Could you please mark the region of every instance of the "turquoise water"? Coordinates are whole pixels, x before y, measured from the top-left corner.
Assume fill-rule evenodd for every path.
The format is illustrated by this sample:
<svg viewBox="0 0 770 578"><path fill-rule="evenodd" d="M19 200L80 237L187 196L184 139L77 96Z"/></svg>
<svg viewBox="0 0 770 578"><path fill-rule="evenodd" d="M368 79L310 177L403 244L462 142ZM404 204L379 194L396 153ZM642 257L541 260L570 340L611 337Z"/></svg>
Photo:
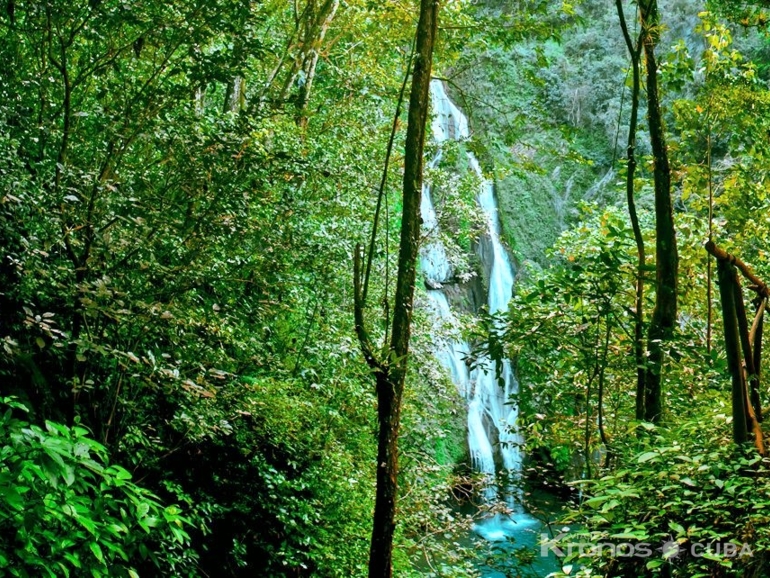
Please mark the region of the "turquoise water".
<svg viewBox="0 0 770 578"><path fill-rule="evenodd" d="M505 514L497 513L481 519L473 526L473 538L476 543L476 549L480 554L477 566L484 578L543 578L561 569L559 559L549 549L541 547L541 539L553 537L553 533L560 533L562 526L558 521L565 505L564 499L550 493L541 491L522 493L524 506L518 506L519 511Z"/></svg>
<svg viewBox="0 0 770 578"><path fill-rule="evenodd" d="M484 578L509 578L513 577L542 578L560 569L557 557L549 551L542 551L540 541L543 534L550 535L548 528L543 522L526 513L517 513L509 516L498 515L474 525L474 532L486 542L490 553L478 566Z"/></svg>

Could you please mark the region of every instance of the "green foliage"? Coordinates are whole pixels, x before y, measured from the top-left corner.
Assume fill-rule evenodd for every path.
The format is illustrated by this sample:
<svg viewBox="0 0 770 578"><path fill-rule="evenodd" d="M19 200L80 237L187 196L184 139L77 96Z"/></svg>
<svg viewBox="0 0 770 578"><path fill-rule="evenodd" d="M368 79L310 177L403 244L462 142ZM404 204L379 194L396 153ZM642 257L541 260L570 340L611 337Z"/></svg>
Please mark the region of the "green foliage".
<svg viewBox="0 0 770 578"><path fill-rule="evenodd" d="M435 334L421 331L424 325L418 317L416 327L418 331L412 350L414 365L418 370L412 372L410 381L412 388L406 393L402 440L404 451L402 461L407 467L401 477L399 510L402 553L419 562L411 569L404 563L399 575L410 576L440 576L450 578L467 578L476 576L474 566L477 556L467 539L473 523L472 515L458 512L457 487L469 481L456 464L467 463L466 426L465 405L457 390L440 365L435 363Z"/></svg>
<svg viewBox="0 0 770 578"><path fill-rule="evenodd" d="M628 333L633 318L626 303L633 303L633 283L635 263L631 234L623 214L613 208L602 211L584 206L583 222L563 234L553 251L551 267L543 271L533 272L521 283L510 305L501 342L505 347L504 351L492 351L493 356L510 355L516 359L520 380L520 389L517 399L520 409L520 424L530 449L546 448L558 470L578 478L601 444L593 424L597 418L596 393L600 378L605 385L603 404L605 424L611 435L625 427L634 402L627 390L636 369L628 352L631 345Z"/></svg>
<svg viewBox="0 0 770 578"><path fill-rule="evenodd" d="M482 183L468 163L468 149L472 146L472 142L449 141L442 146L439 166L434 169L426 171L426 181L431 185L431 197L437 216L438 226L436 231L429 231L423 243L427 242L427 238L441 243L444 247L456 279L466 281L475 275L471 256L473 245L485 229L486 224L477 202L477 196Z"/></svg>
<svg viewBox="0 0 770 578"><path fill-rule="evenodd" d="M765 192L767 87L754 60L763 52L743 36L744 54L733 46L735 30L709 13L700 13L696 33L702 36L704 52L696 52L690 35L675 45L662 69L667 90L678 92L668 121L675 137L670 147L679 190L675 216L680 254L680 315L675 339L667 344L669 361L663 371L667 426L647 433L632 421L635 374L632 344L633 289L636 257L624 210L582 211L577 222L558 240L545 270L529 270L511 305L504 334L494 335L487 346L493 354L516 357L520 376L520 422L533 458L552 463L570 479L591 478L580 486L586 501L566 521L581 528L558 541L560 547L582 543L585 552L566 558L563 576L763 576L767 538L755 529L765 523L765 462L749 450L737 449L729 442L729 418L725 417L727 377L718 312L707 321L707 260L702 244L711 229L717 242L748 261L763 279L767 276L766 221L756 216L764 213ZM598 551L597 545L650 542L656 549L672 539L688 550L675 559L654 551L652 557L626 557ZM647 249L652 246L649 187L644 170L635 184ZM610 447L598 436L597 380L604 375L604 421ZM729 558L723 546L727 543L751 545L753 558ZM688 552L693 544L711 545L712 549L699 557ZM709 224L709 193L714 199L714 222ZM647 268L654 271L654 256L647 252ZM607 464L607 450L612 450L613 464ZM712 334L707 349L707 324Z"/></svg>
<svg viewBox="0 0 770 578"><path fill-rule="evenodd" d="M0 439L4 440L0 453L0 569L12 576L138 576L140 572L182 576L195 574L196 555L190 549L189 522L176 505L163 506L159 498L133 482L131 473L117 465L109 465L107 449L89 437L87 430L79 426L69 427L47 420L44 429L14 416L27 412L25 405L6 397L2 402L4 414L0 421Z"/></svg>
<svg viewBox="0 0 770 578"><path fill-rule="evenodd" d="M321 46L310 100L300 112L305 44L296 36L319 2L68 1L9 2L0 21L0 246L0 378L3 393L24 400L1 418L0 564L15 575L93 575L356 576L364 574L371 508L375 414L370 377L354 344L349 294L352 247L367 240L384 151L414 29L412 3L343 1ZM628 113L625 52L614 12L606 2L537 2L449 2L444 8L438 74L448 76L454 97L470 116L475 136L445 153L441 166L429 175L447 249L460 280L469 280L478 268L468 254L481 229L475 202L478 180L467 172L465 151L473 150L496 185L505 236L519 261L536 260L541 269L526 266L503 331L490 319L476 334L494 353L518 359L520 419L528 446L569 476L596 475L585 489L592 497L574 518L602 539L623 533L688 540L749 539L759 553L754 561L686 559L651 565L593 557L579 560L600 572L655 573L749 575L765 554L763 462L734 453L722 442L726 424L709 407L722 405L726 382L718 322L706 352L706 254L710 189L714 198L714 235L767 279L770 274L768 65L766 2L709 1L709 13L691 0L662 3L663 45L672 47L662 64L674 174L681 267L679 330L665 368L666 418L676 425L638 440L632 422L634 372L630 335L635 257L624 210L601 206L620 197L613 166ZM471 523L450 506L457 487L470 482L455 465L466 461L463 402L431 356L437 331L417 315L404 419L402 496L396 564L399 575L473 576L473 554L459 537ZM370 288L371 310L387 306L392 287L402 159L396 154L386 185L388 201ZM641 162L636 190L647 247L653 247L649 163ZM604 379L604 417L618 469L596 463L605 450L596 429L598 375ZM244 91L234 104L230 98L237 83ZM672 497L656 510L658 492ZM649 149L640 132L638 153Z"/></svg>
<svg viewBox="0 0 770 578"><path fill-rule="evenodd" d="M483 54L491 72L478 67L460 73L471 96L489 95L489 102L468 98L476 110L474 128L494 134L483 158L501 174L498 193L508 236L519 255L537 259L543 267L525 265L502 332L498 320L488 319L477 336L492 357L514 357L520 377L519 420L536 473L551 464L570 479L591 478L580 487L587 500L568 521L585 529L565 537L560 544L582 541L587 548L598 544L649 541L657 548L671 539L688 548L695 543L713 545L703 556L627 558L592 552L565 560L564 576L761 576L766 574L766 536L756 529L766 524L766 461L731 445L725 409L728 383L718 309L707 297L708 260L702 244L709 237L749 263L762 280L768 279L767 161L768 156L766 3L709 2L711 13L693 1L661 2L661 48L671 50L661 60L664 103L675 192L675 219L680 258L679 312L675 338L666 344L668 361L663 369L666 427L647 432L633 422L636 369L633 357L633 318L636 253L624 210L604 206L574 209L577 198L593 196L582 166L562 176L569 160L579 156L607 168L618 135L623 139L628 106L621 97L627 57L614 12L604 3L586 2L578 8L583 28L564 31L559 41ZM651 310L654 263L650 174L652 166L646 141L639 137L636 194L647 251L645 324ZM745 542L752 547L754 558L729 558L716 545ZM608 444L599 436L597 390L601 376L604 387L602 405ZM599 202L620 200L619 188L609 177ZM518 155L526 160L511 171L510 158ZM568 182L576 185L572 194L559 194ZM552 252L544 251L565 227ZM718 291L711 280L711 300Z"/></svg>
<svg viewBox="0 0 770 578"><path fill-rule="evenodd" d="M369 530L374 410L370 377L353 342L352 316L348 307L352 247L368 235L385 147L414 29L412 7L396 2L342 2L322 44L307 109L298 111L306 46L295 36L321 3L305 2L96 1L77 4L53 0L42 3L14 2L0 17L0 56L9 64L0 71L0 243L5 248L0 266L0 374L3 394L15 394L32 408L30 422L42 427L46 420L89 429L111 458L128 467L158 496L187 503L193 522L189 540L198 557L201 575L348 576L363 574ZM446 25L470 23L464 3L456 3L445 11ZM397 158L386 186L392 204L399 185ZM452 466L447 462L430 481L448 483ZM381 302L386 286L373 282L371 303ZM448 206L469 187L446 188ZM393 263L380 258L375 265L375 278ZM455 38L444 53L449 58L460 42ZM231 97L236 84L244 90L234 104ZM471 222L461 224L469 243ZM390 228L397 227L397 215L389 214Z"/></svg>
<svg viewBox="0 0 770 578"><path fill-rule="evenodd" d="M757 78L756 63L735 49L732 30L709 13L701 13L700 31L706 39L707 47L703 55L704 85L694 98L680 99L674 102L673 110L677 128L677 147L683 174L682 199L691 211L708 216L709 190L712 194L716 228L721 244L737 251L763 275L767 269L765 251L758 239L764 238L766 229L764 221L755 216L764 211L768 201L766 165L770 151L767 145L767 133L770 121L765 113L770 96L766 84Z"/></svg>
<svg viewBox="0 0 770 578"><path fill-rule="evenodd" d="M559 38L534 35L508 46L491 45L478 52L467 52L458 64L456 100L466 109L475 135L475 149L485 168L494 180L500 207L503 232L517 260L537 260L543 266L547 261L546 252L574 216L574 208L581 198L595 200L604 199L603 183L594 189L590 186L610 169L618 121L622 89L619 71L623 63L619 40L597 35L595 27L567 26L571 19L552 29L559 33ZM612 15L589 2L581 4L578 12L595 11L605 24ZM590 62L583 56L590 53L594 57Z"/></svg>
<svg viewBox="0 0 770 578"><path fill-rule="evenodd" d="M582 207L582 221L562 235L552 251L549 269L530 270L520 282L506 318L504 331L496 337L502 348L491 351L495 356L509 355L516 359L520 380L520 426L526 434L528 448L544 450L548 459L570 479L579 478L598 466L605 449L596 426L598 415L598 385L603 382L603 421L611 445L626 440L634 413L636 369L633 356L633 319L636 250L625 213L611 206L603 210L587 205ZM681 273L688 281L680 295L684 319L675 338L667 345L670 360L666 367L666 411L669 416L696 416L703 406L692 401L720 387L724 381L725 361L718 349L709 356L705 350L705 253L698 239L703 224L692 215L679 215ZM649 212L641 212L642 230L649 245L652 231ZM645 275L649 284L655 265L648 260ZM645 309L651 310L651 294L647 291Z"/></svg>
<svg viewBox="0 0 770 578"><path fill-rule="evenodd" d="M740 576L744 577L763 576L770 546L770 535L767 531L768 460L759 457L753 448L736 448L729 442L730 418L726 416L724 403L714 402L715 409L701 413L696 421L685 420L666 428L653 428L622 448L622 462L617 469L598 479L581 485L586 498L582 505L564 521L576 527L554 543L566 553L563 563L578 563L594 569L592 576ZM650 554L646 556L613 555L611 545L630 544L640 551L643 543L649 545ZM568 544L582 543L585 548L573 547L571 556L567 552Z"/></svg>
<svg viewBox="0 0 770 578"><path fill-rule="evenodd" d="M372 455L368 396L358 383L339 378L333 388L318 375L313 380L252 378L179 416L179 427L188 431L188 445L180 449L164 463L164 473L189 492L194 503L211 504L211 537L199 536L210 547L202 557L202 566L213 569L217 567L233 575L250 576L257 567L263 576L283 576L287 567L316 576L358 576L364 571L368 543ZM345 356L354 359L358 352L352 349ZM259 520L259 532L254 532L254 519ZM195 462L194 470L184 466Z"/></svg>

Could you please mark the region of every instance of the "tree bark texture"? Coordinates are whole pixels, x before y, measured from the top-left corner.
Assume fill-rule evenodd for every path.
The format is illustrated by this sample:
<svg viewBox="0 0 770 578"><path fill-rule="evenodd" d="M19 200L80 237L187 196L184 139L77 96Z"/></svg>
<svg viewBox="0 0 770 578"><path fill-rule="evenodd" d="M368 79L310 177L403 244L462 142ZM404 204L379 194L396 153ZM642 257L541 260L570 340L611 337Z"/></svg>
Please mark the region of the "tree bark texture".
<svg viewBox="0 0 770 578"><path fill-rule="evenodd" d="M725 345L732 386L733 438L736 443L740 444L752 437L757 450L761 455L765 454L764 439L760 424L762 412L759 386L760 382L761 336L768 289L741 260L716 247L712 240L706 244L706 250L717 258L717 270L724 323ZM754 284L748 287L756 292L759 300L756 315L751 328L749 328L738 273L738 269Z"/></svg>
<svg viewBox="0 0 770 578"><path fill-rule="evenodd" d="M744 393L745 385L741 365L740 342L733 286L735 279L735 267L726 261L719 259L717 269L719 284L725 336L725 345L729 371L731 375L732 385L731 391L733 426L733 438L736 444L744 443L747 439L747 419L744 402Z"/></svg>
<svg viewBox="0 0 770 578"><path fill-rule="evenodd" d="M401 409L407 366L420 235L420 208L422 192L424 159L423 155L429 109L429 93L433 52L438 30L439 0L421 0L413 67L405 150L403 189L403 206L398 263L398 270L391 336L386 359L380 359L374 350L365 328L364 310L365 304L360 247L354 257L354 297L356 331L366 360L375 372L379 424L376 481L376 492L369 562L369 578L392 578L393 538L396 526L396 513L398 490L398 440L400 427Z"/></svg>
<svg viewBox="0 0 770 578"><path fill-rule="evenodd" d="M657 0L641 0L639 4L642 24L647 86L648 121L654 164L655 214L656 218L656 271L655 304L648 332L648 357L645 378L645 420L658 423L662 412L662 391L661 387L664 343L672 337L677 317L677 293L678 259L671 193L671 175L662 116L658 83L658 68L655 53L655 48L659 35L659 24Z"/></svg>

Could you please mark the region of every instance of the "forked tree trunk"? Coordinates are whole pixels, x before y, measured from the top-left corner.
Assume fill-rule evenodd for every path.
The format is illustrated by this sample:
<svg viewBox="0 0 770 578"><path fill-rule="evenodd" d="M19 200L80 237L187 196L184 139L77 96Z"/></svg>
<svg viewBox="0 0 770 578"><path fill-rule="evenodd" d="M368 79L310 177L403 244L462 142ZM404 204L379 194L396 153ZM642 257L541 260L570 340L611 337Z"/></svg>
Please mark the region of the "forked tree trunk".
<svg viewBox="0 0 770 578"><path fill-rule="evenodd" d="M654 164L655 214L656 218L656 271L655 304L648 332L648 356L645 378L645 419L654 423L660 420L662 409L662 393L661 389L664 343L672 337L677 317L677 291L678 259L671 193L671 176L661 110L658 83L658 69L655 54L655 48L659 35L659 25L657 0L640 0L639 4L642 24L647 86L648 121Z"/></svg>
<svg viewBox="0 0 770 578"><path fill-rule="evenodd" d="M316 32L315 37L309 45L304 47L304 55L301 68L304 79L299 89L296 105L297 113L297 123L303 127L307 119L306 110L309 102L311 90L315 77L317 65L320 55L321 46L328 30L336 14L340 4L339 0L329 0L324 6L320 23Z"/></svg>
<svg viewBox="0 0 770 578"><path fill-rule="evenodd" d="M392 574L392 557L398 489L398 444L402 398L407 367L420 232L420 210L423 176L423 154L429 107L429 92L433 51L438 29L439 0L421 0L413 68L405 149L403 192L403 206L398 264L398 274L393 314L393 323L387 357L381 360L374 350L364 326L364 301L362 289L360 254L357 248L354 263L354 298L356 331L366 360L375 372L379 423L375 505L369 563L369 578L390 578Z"/></svg>
<svg viewBox="0 0 770 578"><path fill-rule="evenodd" d="M285 78L278 100L282 101L286 99L292 88L297 84L298 90L295 102L296 110L296 121L302 127L305 122L305 114L316 72L316 68L325 37L338 11L340 0L323 0L319 6L315 0L308 0L303 12L297 15L296 39L299 49ZM270 76L269 83L271 85L286 57L282 57L277 67ZM290 39L288 50L293 46Z"/></svg>
<svg viewBox="0 0 770 578"><path fill-rule="evenodd" d="M717 259L717 269L724 325L725 347L732 385L733 439L738 445L753 437L754 444L760 454L765 456L764 437L760 424L762 412L759 391L760 378L759 363L761 356L762 322L770 289L752 273L748 266L739 259L718 248L711 239L706 245L706 250ZM740 270L753 285L748 286L756 293L759 300L757 313L750 331L748 325L740 282L736 270ZM753 386L750 394L748 387L749 381Z"/></svg>

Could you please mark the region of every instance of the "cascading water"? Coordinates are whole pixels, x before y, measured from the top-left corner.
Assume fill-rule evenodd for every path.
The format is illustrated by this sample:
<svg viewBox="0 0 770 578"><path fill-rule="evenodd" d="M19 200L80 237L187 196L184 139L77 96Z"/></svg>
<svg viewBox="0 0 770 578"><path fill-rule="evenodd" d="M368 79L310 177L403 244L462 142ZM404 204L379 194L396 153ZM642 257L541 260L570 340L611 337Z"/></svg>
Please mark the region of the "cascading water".
<svg viewBox="0 0 770 578"><path fill-rule="evenodd" d="M468 343L453 336L438 347L437 357L450 372L454 382L468 403L468 443L473 467L489 479L484 498L491 503L500 497L493 483L499 463L510 477L517 477L521 472L520 438L516 428L518 407L507 402L519 389L510 360L504 360L500 369L501 383L497 379L494 364L488 359L479 359L477 368L469 372L465 361L470 349ZM504 312L512 295L514 272L510 259L500 240L500 224L493 184L484 178L478 161L472 153L467 152L469 165L482 182L477 200L486 218L487 228L485 237L479 244L479 255L484 266L489 270L487 304L490 313ZM438 223L429 186L424 189L421 209L425 232L430 235L421 252L421 267L429 288L428 295L434 315L439 319L453 325L455 320L442 286L451 280L452 270L443 245L436 237ZM469 137L468 118L449 100L441 81L435 80L430 84L434 112L432 131L434 140L439 146L439 151L430 164L434 167L441 159L440 145L449 140L463 140ZM521 511L517 492L510 486L504 493L510 509L517 514L510 516L495 516L476 525L477 532L489 540L504 539L537 522Z"/></svg>
<svg viewBox="0 0 770 578"><path fill-rule="evenodd" d="M509 398L519 390L510 359L502 361L497 373L490 359L478 359L475 370L469 371L466 361L471 347L456 331L439 333L446 336L436 346L435 356L449 372L454 383L467 402L468 444L473 467L488 479L483 498L490 504L499 502L501 496L495 482L498 465L514 480L521 472L520 436L516 428L519 407L509 403ZM486 233L478 244L477 252L488 277L487 307L492 314L505 311L512 294L514 279L514 269L500 238L500 224L493 184L484 178L478 161L472 153L467 152L468 164L481 181L477 201L486 219ZM430 189L427 185L423 190L421 210L426 241L421 250L421 267L428 289L429 306L435 320L445 327L458 328L457 320L451 309L446 290L454 282L452 267L438 233L439 225ZM521 548L537 549L539 532L544 529L540 521L523 511L520 491L511 483L501 491L510 512L488 516L474 526L475 532L488 541L506 542L498 545L504 549ZM463 140L469 137L468 119L449 99L441 82L435 79L431 84L431 94L434 110L432 133L439 150L429 165L434 168L441 160L441 145L449 140ZM560 568L558 560L540 555L532 564L530 570L544 576ZM478 567L483 578L504 578L509 575L483 565ZM509 570L517 570L515 556L511 556Z"/></svg>

